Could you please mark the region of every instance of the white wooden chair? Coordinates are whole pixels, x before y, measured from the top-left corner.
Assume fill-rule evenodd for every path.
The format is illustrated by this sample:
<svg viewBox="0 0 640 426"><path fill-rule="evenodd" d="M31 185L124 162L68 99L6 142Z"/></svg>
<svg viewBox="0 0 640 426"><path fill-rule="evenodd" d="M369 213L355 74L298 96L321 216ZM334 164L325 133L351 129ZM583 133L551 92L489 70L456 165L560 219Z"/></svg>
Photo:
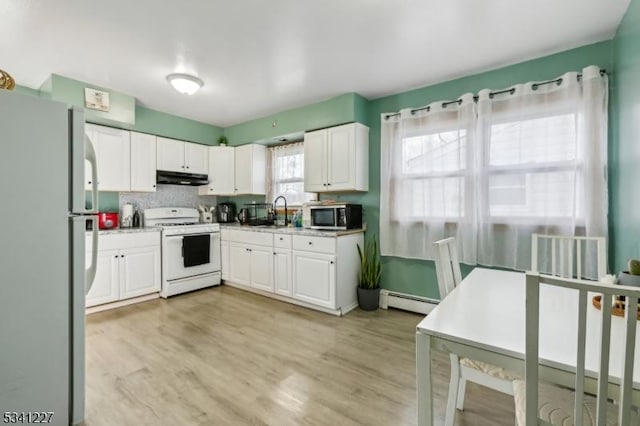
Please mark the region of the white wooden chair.
<svg viewBox="0 0 640 426"><path fill-rule="evenodd" d="M532 234L532 252L531 271L538 272L566 278L589 279L598 280L607 274L606 241L604 237L565 236L554 235ZM595 267L583 265L584 261L595 261ZM541 268L540 257L547 259L546 266ZM540 251L545 252L544 256L539 256Z"/></svg>
<svg viewBox="0 0 640 426"><path fill-rule="evenodd" d="M461 358L454 354L450 354L451 368L451 375L445 419L445 426L453 425L456 408L463 411L466 385L467 380L513 396L513 380L519 378L516 374L489 364L467 358ZM460 282L462 278L454 237L434 242L436 270L441 299L445 298Z"/></svg>
<svg viewBox="0 0 640 426"><path fill-rule="evenodd" d="M520 426L530 426L539 424L564 425L637 425L640 419L632 409L632 387L637 317L635 308L640 298L640 288L635 287L606 285L591 281L557 277L528 272L526 279L526 333L525 380L514 380L514 396L516 408L516 423ZM544 382L539 383L538 363L539 359L539 325L540 283L578 290L578 315L576 369L574 391ZM609 353L611 334L611 304L613 295L624 295L628 303L634 308L626 311L624 341L614 343L627 348L622 363L621 370L620 392L615 398L617 404L609 403L607 394L610 362ZM585 345L587 330L587 310L590 304L588 292L602 293L602 311L598 379L585 379ZM598 397L583 394L586 388Z"/></svg>

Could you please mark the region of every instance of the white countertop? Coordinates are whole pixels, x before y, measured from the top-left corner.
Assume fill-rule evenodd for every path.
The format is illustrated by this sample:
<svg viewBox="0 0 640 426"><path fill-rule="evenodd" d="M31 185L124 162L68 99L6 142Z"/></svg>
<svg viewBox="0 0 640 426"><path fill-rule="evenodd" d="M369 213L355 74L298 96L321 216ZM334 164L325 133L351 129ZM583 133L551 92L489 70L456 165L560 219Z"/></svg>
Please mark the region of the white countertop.
<svg viewBox="0 0 640 426"><path fill-rule="evenodd" d="M119 234L131 233L154 232L159 232L162 230L157 227L142 227L138 228L127 228L105 229L98 230L100 235ZM93 231L85 231L89 234Z"/></svg>
<svg viewBox="0 0 640 426"><path fill-rule="evenodd" d="M304 228L288 227L264 227L244 225L237 223L220 223L220 228L223 229L246 230L246 231L296 235L313 236L334 237L365 232L366 230L366 225L362 228L346 230L339 230L335 231L327 230L320 230Z"/></svg>

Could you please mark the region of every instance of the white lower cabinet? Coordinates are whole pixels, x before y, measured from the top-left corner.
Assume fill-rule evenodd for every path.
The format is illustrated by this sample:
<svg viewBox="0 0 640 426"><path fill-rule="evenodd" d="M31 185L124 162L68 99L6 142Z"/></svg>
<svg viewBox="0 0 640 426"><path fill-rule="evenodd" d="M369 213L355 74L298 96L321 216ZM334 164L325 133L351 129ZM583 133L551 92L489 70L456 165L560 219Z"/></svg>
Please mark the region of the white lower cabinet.
<svg viewBox="0 0 640 426"><path fill-rule="evenodd" d="M245 286L265 291L273 292L273 236L269 233L245 231L241 231L233 230L231 234L229 245L229 281ZM222 238L226 238L228 234L224 233Z"/></svg>
<svg viewBox="0 0 640 426"><path fill-rule="evenodd" d="M336 309L336 279L335 268L336 256L332 255L312 253L308 252L294 251L293 258L293 297L299 300L311 303L332 309Z"/></svg>
<svg viewBox="0 0 640 426"><path fill-rule="evenodd" d="M291 302L337 314L344 314L357 306L356 289L359 264L356 245L363 245L364 233L359 233L337 236L317 236L310 232L306 235L292 235L281 232L271 233L265 232L228 229L222 229L222 277L228 284L283 296Z"/></svg>
<svg viewBox="0 0 640 426"><path fill-rule="evenodd" d="M230 262L230 245L228 240L221 240L221 280L229 280Z"/></svg>
<svg viewBox="0 0 640 426"><path fill-rule="evenodd" d="M100 235L98 242L97 270L95 280L86 298L86 307L90 307L146 295L159 292L161 287L160 244L160 232L142 232L140 233L129 233ZM91 253L86 253L87 263L91 261ZM87 241L87 247L91 246L90 241Z"/></svg>

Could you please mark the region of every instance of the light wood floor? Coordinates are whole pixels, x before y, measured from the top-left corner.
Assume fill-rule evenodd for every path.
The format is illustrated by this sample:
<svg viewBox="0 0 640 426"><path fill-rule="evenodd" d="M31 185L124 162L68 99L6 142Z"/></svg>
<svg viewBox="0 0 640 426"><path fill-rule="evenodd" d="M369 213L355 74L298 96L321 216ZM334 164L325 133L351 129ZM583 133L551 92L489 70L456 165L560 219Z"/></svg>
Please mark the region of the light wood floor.
<svg viewBox="0 0 640 426"><path fill-rule="evenodd" d="M225 286L89 315L87 322L87 425L415 425L415 327L422 316L395 310L368 312L356 310L341 318L273 300ZM456 425L514 425L513 398L470 383L468 387L465 411L456 415ZM439 354L434 363L436 386L435 408L438 422L442 424L449 376L449 364L447 355Z"/></svg>

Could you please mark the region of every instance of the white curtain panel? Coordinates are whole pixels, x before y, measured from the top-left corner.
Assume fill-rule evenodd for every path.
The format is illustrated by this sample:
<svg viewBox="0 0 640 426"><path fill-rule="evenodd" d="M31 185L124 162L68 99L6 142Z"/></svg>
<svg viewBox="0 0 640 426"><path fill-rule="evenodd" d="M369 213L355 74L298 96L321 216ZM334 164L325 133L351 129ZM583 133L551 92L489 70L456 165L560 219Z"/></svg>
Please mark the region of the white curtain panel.
<svg viewBox="0 0 640 426"><path fill-rule="evenodd" d="M431 248L433 241L450 236L457 237L461 262L525 270L530 268L532 232L565 235L607 236L607 75L601 76L598 66L584 68L581 77L575 72L565 74L553 82L532 82L497 91L481 90L474 104L472 95L464 95L457 104L435 103L420 111L403 110L399 115L387 119L388 114L382 114L380 239L382 254L410 258L433 259ZM595 270L586 272L588 276L595 276ZM584 256L596 255L590 249Z"/></svg>
<svg viewBox="0 0 640 426"><path fill-rule="evenodd" d="M304 193L304 146L302 142L267 148L267 163L266 202L271 203L279 196L283 195L287 200L288 205L301 205L305 202L317 198L316 193Z"/></svg>
<svg viewBox="0 0 640 426"><path fill-rule="evenodd" d="M433 259L433 242L449 236L456 236L461 260L467 263L474 263L476 258L476 235L473 205L473 166L475 153L471 146L474 139L476 107L472 94L466 94L456 103L435 102L418 111L402 110L399 115L382 120L381 139L380 245L381 254L408 258Z"/></svg>

